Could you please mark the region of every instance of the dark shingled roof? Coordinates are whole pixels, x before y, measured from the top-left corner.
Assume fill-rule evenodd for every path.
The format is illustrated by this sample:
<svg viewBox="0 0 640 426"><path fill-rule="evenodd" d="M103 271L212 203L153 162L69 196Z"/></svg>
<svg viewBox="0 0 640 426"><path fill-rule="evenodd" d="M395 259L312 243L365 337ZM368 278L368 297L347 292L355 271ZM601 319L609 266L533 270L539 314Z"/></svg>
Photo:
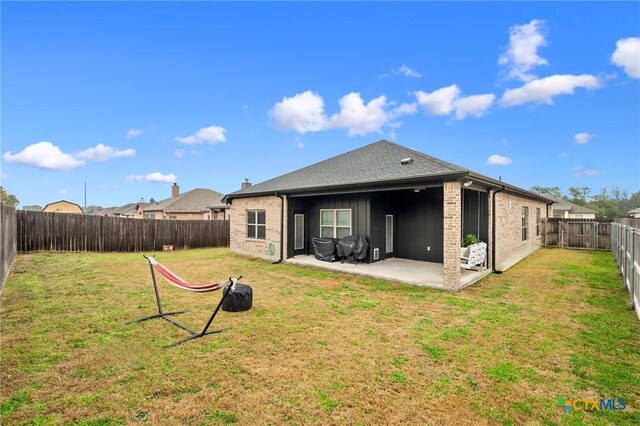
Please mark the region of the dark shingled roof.
<svg viewBox="0 0 640 426"><path fill-rule="evenodd" d="M407 182L435 180L448 178L455 179L464 177L493 186L504 186L509 190L538 199L548 200L548 198L540 195L471 171L465 168L436 158L386 140L381 140L360 148L249 187L226 195L225 200L278 193L297 193L365 187L378 185L401 184ZM412 159L408 164L400 164L404 159Z"/></svg>
<svg viewBox="0 0 640 426"><path fill-rule="evenodd" d="M266 181L228 195L229 199L237 195L243 195L305 189L317 189L328 187L396 181L468 172L469 170L453 164L385 140L377 142L275 178ZM412 163L405 165L401 165L401 160L408 158L414 159Z"/></svg>

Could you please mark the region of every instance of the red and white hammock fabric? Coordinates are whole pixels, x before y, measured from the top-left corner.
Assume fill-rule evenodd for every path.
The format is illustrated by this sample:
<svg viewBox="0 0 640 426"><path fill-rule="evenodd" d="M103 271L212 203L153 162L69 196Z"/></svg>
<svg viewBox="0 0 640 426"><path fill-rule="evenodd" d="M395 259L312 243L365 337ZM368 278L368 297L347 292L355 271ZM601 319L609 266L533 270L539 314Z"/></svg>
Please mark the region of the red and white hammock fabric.
<svg viewBox="0 0 640 426"><path fill-rule="evenodd" d="M225 287L228 283L228 281L218 282L199 286L190 284L185 280L181 278L151 257L148 257L149 263L153 266L157 273L163 277L168 283L182 289L195 292L204 292L215 291Z"/></svg>

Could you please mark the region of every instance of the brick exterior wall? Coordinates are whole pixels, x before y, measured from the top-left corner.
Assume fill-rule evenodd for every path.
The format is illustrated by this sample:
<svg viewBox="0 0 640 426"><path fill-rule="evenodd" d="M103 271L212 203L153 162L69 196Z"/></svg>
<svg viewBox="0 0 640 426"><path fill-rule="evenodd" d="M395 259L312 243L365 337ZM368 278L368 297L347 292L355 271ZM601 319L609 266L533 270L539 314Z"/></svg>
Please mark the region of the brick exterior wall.
<svg viewBox="0 0 640 426"><path fill-rule="evenodd" d="M232 252L249 256L262 258L274 261L279 260L280 253L281 199L275 196L265 196L261 197L239 198L233 200L229 210L230 228L230 247ZM266 216L266 239L257 239L247 238L246 220L247 214L247 210L265 210ZM284 205L284 237L283 256L286 257L287 249L287 200L285 196ZM273 244L274 252L270 255L269 244Z"/></svg>
<svg viewBox="0 0 640 426"><path fill-rule="evenodd" d="M443 223L444 229L443 236L443 284L446 289L451 290L457 290L461 284L460 250L461 244L461 186L460 182L455 181L453 182L444 182L443 195Z"/></svg>
<svg viewBox="0 0 640 426"><path fill-rule="evenodd" d="M507 192L502 192L495 194L496 202L496 271L503 272L539 248L542 244L541 235L536 237L536 208L540 208L541 219L546 217L546 203ZM522 241L522 225L521 214L523 206L527 206L529 210L528 224L528 240Z"/></svg>

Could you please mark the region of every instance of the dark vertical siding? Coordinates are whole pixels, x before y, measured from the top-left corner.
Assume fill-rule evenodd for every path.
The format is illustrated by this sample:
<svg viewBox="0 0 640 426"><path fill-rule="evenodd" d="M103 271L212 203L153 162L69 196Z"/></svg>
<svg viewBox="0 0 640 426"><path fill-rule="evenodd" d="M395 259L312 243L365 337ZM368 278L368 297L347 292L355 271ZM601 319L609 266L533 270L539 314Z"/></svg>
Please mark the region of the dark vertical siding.
<svg viewBox="0 0 640 426"><path fill-rule="evenodd" d="M307 215L306 219L308 224L307 228L306 243L308 247L312 247L311 243L311 239L320 236L320 209L352 209L352 233L363 235L368 238L370 233L370 216L369 211L370 193L358 193L356 194L345 194L294 198L289 198L288 207L288 231L287 257L293 257L293 246L294 212L297 210L306 210Z"/></svg>
<svg viewBox="0 0 640 426"><path fill-rule="evenodd" d="M463 214L462 235L473 234L477 236L481 241L488 242L488 193L465 189L463 191Z"/></svg>

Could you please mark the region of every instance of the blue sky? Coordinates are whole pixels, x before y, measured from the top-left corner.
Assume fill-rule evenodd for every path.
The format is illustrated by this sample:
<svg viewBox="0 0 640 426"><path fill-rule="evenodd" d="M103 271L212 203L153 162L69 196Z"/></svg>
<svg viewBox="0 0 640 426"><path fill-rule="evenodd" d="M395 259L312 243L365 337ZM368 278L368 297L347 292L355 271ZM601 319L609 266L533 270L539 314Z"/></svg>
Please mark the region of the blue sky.
<svg viewBox="0 0 640 426"><path fill-rule="evenodd" d="M596 194L604 186L618 185L633 192L640 188L640 3L168 3L2 3L1 122L2 185L25 205L65 199L82 204L84 181L88 183L87 204L113 206L150 198L168 198L172 181L178 182L183 192L201 186L229 194L246 178L256 183L385 138L524 188L534 186L589 186Z"/></svg>

